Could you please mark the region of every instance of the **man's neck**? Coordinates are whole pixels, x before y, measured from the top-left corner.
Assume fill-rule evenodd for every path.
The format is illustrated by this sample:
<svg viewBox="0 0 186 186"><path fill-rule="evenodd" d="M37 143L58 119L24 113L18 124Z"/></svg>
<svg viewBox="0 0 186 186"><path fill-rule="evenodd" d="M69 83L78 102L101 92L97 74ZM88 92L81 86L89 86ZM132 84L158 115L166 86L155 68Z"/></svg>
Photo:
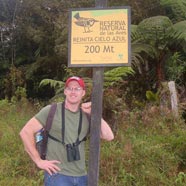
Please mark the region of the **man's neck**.
<svg viewBox="0 0 186 186"><path fill-rule="evenodd" d="M65 104L65 108L73 112L77 112L79 108L79 104L73 104L69 103L66 99Z"/></svg>

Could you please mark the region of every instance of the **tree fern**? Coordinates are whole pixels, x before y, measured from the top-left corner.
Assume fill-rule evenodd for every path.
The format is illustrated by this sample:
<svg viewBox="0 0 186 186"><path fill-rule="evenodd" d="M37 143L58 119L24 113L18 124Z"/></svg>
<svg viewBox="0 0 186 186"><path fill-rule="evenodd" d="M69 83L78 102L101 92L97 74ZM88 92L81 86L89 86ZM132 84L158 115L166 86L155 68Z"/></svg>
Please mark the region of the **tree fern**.
<svg viewBox="0 0 186 186"><path fill-rule="evenodd" d="M139 73L142 74L141 65L143 64L147 64L144 66L148 66L148 63L146 59L145 60L144 55L146 56L149 56L153 58L153 56L156 56L156 51L153 46L145 42L145 41L141 33L140 31L139 33L138 27L137 25L133 25L131 31L131 38L132 42L131 45L132 51L131 55L132 54L131 58L132 62L132 67L135 67L133 68L138 69ZM145 54L143 55L141 54Z"/></svg>
<svg viewBox="0 0 186 186"><path fill-rule="evenodd" d="M152 42L154 43L159 42L157 43L164 41L164 40L166 37L166 32L170 30L172 25L173 25L171 21L168 17L164 16L155 16L153 17L147 18L140 22L137 28L137 33L138 31L141 35L141 39L142 37L146 42L151 44Z"/></svg>
<svg viewBox="0 0 186 186"><path fill-rule="evenodd" d="M186 18L186 1L184 0L160 0L160 3L164 8L166 12L166 15L171 19L173 23L185 20Z"/></svg>

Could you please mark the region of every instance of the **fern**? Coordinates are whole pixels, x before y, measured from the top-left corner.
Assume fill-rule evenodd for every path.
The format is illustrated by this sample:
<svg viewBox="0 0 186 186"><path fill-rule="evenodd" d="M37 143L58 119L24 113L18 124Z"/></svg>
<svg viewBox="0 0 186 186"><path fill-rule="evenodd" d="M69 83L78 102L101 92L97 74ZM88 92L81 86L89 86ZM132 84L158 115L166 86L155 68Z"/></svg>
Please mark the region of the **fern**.
<svg viewBox="0 0 186 186"><path fill-rule="evenodd" d="M64 82L50 79L43 79L40 83L39 85L40 87L48 85L52 88L53 88L57 91L59 92L59 90L63 89L63 88L65 84Z"/></svg>
<svg viewBox="0 0 186 186"><path fill-rule="evenodd" d="M116 67L118 68L114 68L104 73L104 81L105 81L104 85L105 87L112 86L116 83L121 82L123 81L123 77L130 75L133 75L135 73L131 67Z"/></svg>
<svg viewBox="0 0 186 186"><path fill-rule="evenodd" d="M179 39L181 39L185 41L186 41L186 21L183 21L179 22L173 25L173 27L175 31L175 32L179 33Z"/></svg>

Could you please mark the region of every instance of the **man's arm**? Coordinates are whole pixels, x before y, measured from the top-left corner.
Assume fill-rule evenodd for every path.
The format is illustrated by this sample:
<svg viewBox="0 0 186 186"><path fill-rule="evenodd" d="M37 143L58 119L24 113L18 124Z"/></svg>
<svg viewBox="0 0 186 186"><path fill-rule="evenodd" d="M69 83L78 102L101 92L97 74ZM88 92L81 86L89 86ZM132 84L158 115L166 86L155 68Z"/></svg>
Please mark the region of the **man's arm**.
<svg viewBox="0 0 186 186"><path fill-rule="evenodd" d="M106 121L102 118L101 121L101 126L100 137L105 140L110 141L114 139L114 135L110 127ZM86 102L88 103L82 103L81 107L83 111L89 114L91 113L91 102Z"/></svg>
<svg viewBox="0 0 186 186"><path fill-rule="evenodd" d="M42 126L39 122L35 117L34 117L30 119L22 129L20 132L20 136L23 142L25 150L29 155L30 157L33 161L38 167L38 168L42 169L46 171L50 174L55 173L60 170L59 169L58 166L54 165L57 163L61 163L60 162L55 160L51 161L43 160L41 159L39 154L36 148L35 139L35 133L41 129L42 127Z"/></svg>
<svg viewBox="0 0 186 186"><path fill-rule="evenodd" d="M106 121L102 118L101 121L101 130L100 137L105 140L110 141L114 139L114 135L110 127Z"/></svg>

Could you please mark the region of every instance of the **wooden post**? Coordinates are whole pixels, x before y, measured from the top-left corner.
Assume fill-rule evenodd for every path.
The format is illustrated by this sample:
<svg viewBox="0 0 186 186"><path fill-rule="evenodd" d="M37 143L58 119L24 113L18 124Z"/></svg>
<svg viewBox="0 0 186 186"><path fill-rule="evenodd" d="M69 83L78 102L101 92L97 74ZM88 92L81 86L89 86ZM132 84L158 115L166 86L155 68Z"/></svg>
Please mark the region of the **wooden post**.
<svg viewBox="0 0 186 186"><path fill-rule="evenodd" d="M171 103L172 111L175 117L178 117L178 105L177 94L176 90L175 83L174 81L170 81L168 84L169 89L171 97Z"/></svg>
<svg viewBox="0 0 186 186"><path fill-rule="evenodd" d="M88 186L98 186L99 176L99 169L100 149L100 130L102 114L102 107L103 87L103 78L104 68L102 67L98 68L97 66L97 68L93 68L93 82L92 101L91 121L90 138L89 158L88 175ZM102 7L106 7L107 5L107 0L95 0L95 6L100 8Z"/></svg>
<svg viewBox="0 0 186 186"><path fill-rule="evenodd" d="M99 174L99 166L100 146L100 130L102 114L102 105L103 85L103 68L93 68L93 85L92 100L92 104L91 123L90 135L89 156L88 177L88 186L98 186Z"/></svg>
<svg viewBox="0 0 186 186"><path fill-rule="evenodd" d="M99 68L97 67L93 68L93 82L92 101L91 120L90 137L89 156L88 175L88 186L98 186L99 176L99 169L100 149L100 132L102 113L102 107L103 87L103 78L104 68L102 67ZM95 6L99 8L102 8L107 6L107 0L95 0Z"/></svg>

